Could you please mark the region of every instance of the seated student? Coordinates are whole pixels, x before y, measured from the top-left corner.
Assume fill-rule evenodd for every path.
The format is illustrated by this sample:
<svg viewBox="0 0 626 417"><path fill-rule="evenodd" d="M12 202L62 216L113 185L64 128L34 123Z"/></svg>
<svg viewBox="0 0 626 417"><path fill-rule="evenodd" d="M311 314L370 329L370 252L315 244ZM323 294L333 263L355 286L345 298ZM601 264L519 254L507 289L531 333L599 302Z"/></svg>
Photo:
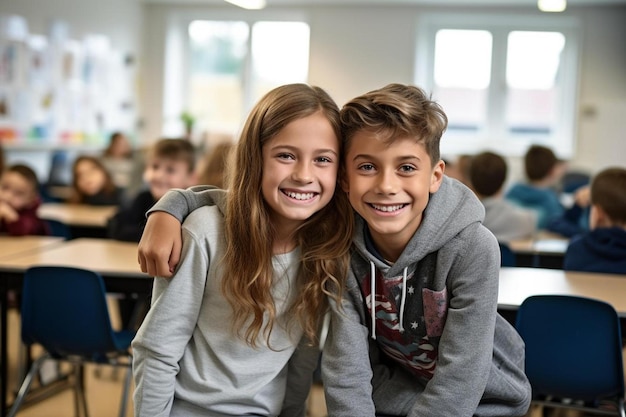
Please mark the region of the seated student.
<svg viewBox="0 0 626 417"><path fill-rule="evenodd" d="M234 147L234 143L230 142L221 142L214 147L205 157L201 168L199 171L198 184L208 185L212 185L223 189L225 170L230 153Z"/></svg>
<svg viewBox="0 0 626 417"><path fill-rule="evenodd" d="M134 167L136 163L134 157L133 149L128 139L124 133L118 131L111 134L108 146L104 151L101 159L104 165L111 174L113 181L118 188L127 189L131 184L134 171Z"/></svg>
<svg viewBox="0 0 626 417"><path fill-rule="evenodd" d="M563 269L568 270L607 273L626 274L626 169L621 167L611 167L603 170L594 177L591 186L591 207L589 219L590 230L572 239L566 251Z"/></svg>
<svg viewBox="0 0 626 417"><path fill-rule="evenodd" d="M0 180L0 233L17 236L28 235L50 235L48 224L37 216L37 210L40 204L39 183L35 172L28 166L21 164L10 165L1 175Z"/></svg>
<svg viewBox="0 0 626 417"><path fill-rule="evenodd" d="M68 202L76 204L84 204L100 206L109 205L118 205L122 202L123 196L123 190L115 185L109 172L98 158L91 156L84 155L79 157L73 162L72 177L72 194L68 200Z"/></svg>
<svg viewBox="0 0 626 417"><path fill-rule="evenodd" d="M470 182L469 179L469 168L472 160L472 156L467 154L462 154L457 157L454 161L448 160L444 160L445 164L445 175L458 180L464 184L469 187Z"/></svg>
<svg viewBox="0 0 626 417"><path fill-rule="evenodd" d="M154 144L148 152L146 165L143 173L144 181L148 184L148 189L139 192L129 204L124 204L108 223L109 237L119 240L139 242L146 222L145 213L169 190L173 188L186 188L197 183L194 172L195 166L195 151L191 142L181 139L161 139Z"/></svg>
<svg viewBox="0 0 626 417"><path fill-rule="evenodd" d="M534 211L516 206L503 198L503 191L508 169L505 159L501 156L492 152L483 152L474 156L469 168L469 178L472 188L485 207L485 218L483 223L496 237L499 242L505 243L517 239L531 238L536 230L537 216Z"/></svg>
<svg viewBox="0 0 626 417"><path fill-rule="evenodd" d="M505 198L515 204L536 211L537 215L537 228L551 231L569 237L580 233L582 229L579 223L585 209L575 204L567 210L561 203L558 195L554 188L559 182L566 167L565 163L558 160L553 151L547 147L533 144L527 151L524 158L524 165L527 182L514 184L512 188L505 194Z"/></svg>

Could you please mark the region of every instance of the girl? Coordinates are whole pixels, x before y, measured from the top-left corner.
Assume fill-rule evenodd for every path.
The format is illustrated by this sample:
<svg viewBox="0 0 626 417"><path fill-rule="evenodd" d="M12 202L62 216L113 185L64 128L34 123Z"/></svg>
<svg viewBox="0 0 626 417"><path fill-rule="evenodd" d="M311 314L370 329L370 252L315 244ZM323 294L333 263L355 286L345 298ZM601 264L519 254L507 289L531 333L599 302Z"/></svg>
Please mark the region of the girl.
<svg viewBox="0 0 626 417"><path fill-rule="evenodd" d="M120 205L122 197L122 190L115 185L109 172L101 162L97 158L90 156L80 156L75 161L73 165L73 170L72 195L69 200L70 203L96 205L100 206L105 205Z"/></svg>
<svg viewBox="0 0 626 417"><path fill-rule="evenodd" d="M304 415L305 403L320 352L314 346L320 318L327 309L326 294L339 302L348 264L348 251L352 234L352 213L346 197L336 186L341 154L339 114L337 106L323 89L302 84L293 84L275 88L258 102L248 117L235 150L234 161L229 167L229 191L215 189L208 191L208 204L190 214L183 224L183 255L173 279L155 278L152 305L133 343L136 390L134 396L135 416L273 416Z"/></svg>

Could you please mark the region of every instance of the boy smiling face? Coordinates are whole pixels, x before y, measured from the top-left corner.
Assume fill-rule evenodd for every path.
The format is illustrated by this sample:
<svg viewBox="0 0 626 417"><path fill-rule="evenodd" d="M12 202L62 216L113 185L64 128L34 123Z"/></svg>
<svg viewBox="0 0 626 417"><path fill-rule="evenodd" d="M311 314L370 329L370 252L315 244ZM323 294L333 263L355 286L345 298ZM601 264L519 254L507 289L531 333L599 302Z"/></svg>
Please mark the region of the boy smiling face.
<svg viewBox="0 0 626 417"><path fill-rule="evenodd" d="M384 141L374 132L363 130L354 134L347 149L345 177L342 181L342 189L348 193L350 204L366 222L376 247L387 260L392 261L396 260L421 223L424 210L428 203L430 194L438 190L442 181L444 169L443 162L439 160L433 165L425 147L413 137L402 137Z"/></svg>

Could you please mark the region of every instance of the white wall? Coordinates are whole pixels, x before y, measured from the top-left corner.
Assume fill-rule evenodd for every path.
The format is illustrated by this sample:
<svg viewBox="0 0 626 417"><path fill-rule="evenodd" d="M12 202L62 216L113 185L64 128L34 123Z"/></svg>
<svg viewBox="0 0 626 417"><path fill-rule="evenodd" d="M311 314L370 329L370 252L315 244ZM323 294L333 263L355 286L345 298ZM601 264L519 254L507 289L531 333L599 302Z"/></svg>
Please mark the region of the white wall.
<svg viewBox="0 0 626 417"><path fill-rule="evenodd" d="M311 28L311 57L309 82L326 88L340 105L359 94L391 82L412 83L414 70L418 18L422 13L440 12L446 9L433 6L352 6L308 6L297 9L308 18ZM577 152L570 164L595 172L606 165L615 164L626 165L626 131L624 125L626 114L626 24L626 5L614 6L570 6L563 16L576 16L582 23L582 43L578 108L580 117L577 132ZM37 30L44 31L46 19L56 16L65 19L76 33L98 32L108 34L116 45L124 45L139 58L138 88L140 93L140 108L144 129L140 132L143 142L150 142L159 137L162 124L164 71L165 59L163 52L166 39L168 19L186 10L208 14L224 11L224 7L209 6L202 8L178 5L148 4L140 5L137 0L1 0L0 13L24 14ZM474 13L511 13L540 14L533 8L466 8L454 8L453 12ZM519 161L512 161L514 176L518 175Z"/></svg>

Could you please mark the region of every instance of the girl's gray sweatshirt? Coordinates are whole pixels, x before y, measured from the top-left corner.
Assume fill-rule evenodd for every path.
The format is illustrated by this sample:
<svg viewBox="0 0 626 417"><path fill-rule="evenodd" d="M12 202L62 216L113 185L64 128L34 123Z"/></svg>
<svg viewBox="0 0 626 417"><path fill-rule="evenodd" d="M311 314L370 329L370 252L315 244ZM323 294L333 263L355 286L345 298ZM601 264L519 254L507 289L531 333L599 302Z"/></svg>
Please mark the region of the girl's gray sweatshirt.
<svg viewBox="0 0 626 417"><path fill-rule="evenodd" d="M183 250L181 260L172 279L155 278L151 308L132 344L134 357L133 370L137 385L134 397L135 417L192 416L218 417L251 415L304 417L306 408L306 399L311 385L311 375L318 362L319 350L304 343L302 329L295 325L288 332L285 328L286 312L298 290L299 250L275 256L273 260L275 272L273 294L276 305L278 325L273 327L270 349L262 339L258 348L251 347L231 332L232 308L221 292L221 283L224 278L220 262L225 247L223 225L224 193L220 190L211 190L204 198L204 206L190 214L183 224Z"/></svg>

